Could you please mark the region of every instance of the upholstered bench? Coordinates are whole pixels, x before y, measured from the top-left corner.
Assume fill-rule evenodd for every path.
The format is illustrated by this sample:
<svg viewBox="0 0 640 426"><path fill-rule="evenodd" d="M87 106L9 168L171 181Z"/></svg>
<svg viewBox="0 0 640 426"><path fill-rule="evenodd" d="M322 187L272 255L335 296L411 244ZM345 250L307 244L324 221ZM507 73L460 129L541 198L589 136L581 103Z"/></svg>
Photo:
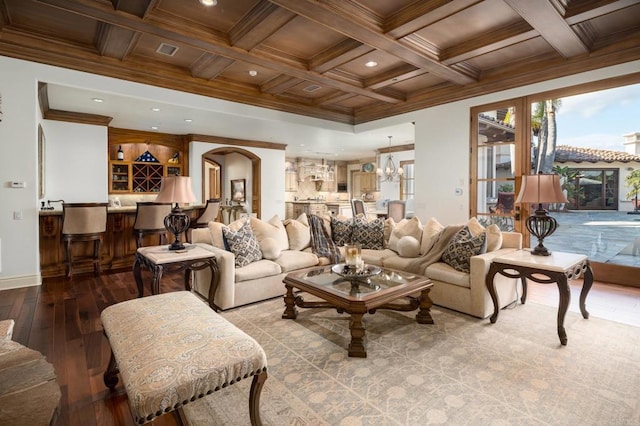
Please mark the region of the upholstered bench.
<svg viewBox="0 0 640 426"><path fill-rule="evenodd" d="M117 373L120 372L129 400L129 404L136 423L143 424L165 413L180 409L183 405L208 395L249 376L253 376L249 399L249 412L252 425L260 425L259 400L262 387L267 377L267 362L265 352L255 340L217 314L190 292L179 291L130 300L106 308L101 315L103 327L112 349L108 370L104 374L104 384L112 390L118 382Z"/></svg>

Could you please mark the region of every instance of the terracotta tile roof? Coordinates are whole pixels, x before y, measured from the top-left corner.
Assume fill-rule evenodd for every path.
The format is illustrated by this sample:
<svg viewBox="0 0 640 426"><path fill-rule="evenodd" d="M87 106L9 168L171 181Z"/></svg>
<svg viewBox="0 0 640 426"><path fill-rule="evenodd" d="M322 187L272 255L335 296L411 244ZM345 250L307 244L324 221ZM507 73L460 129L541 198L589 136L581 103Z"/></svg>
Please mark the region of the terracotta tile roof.
<svg viewBox="0 0 640 426"><path fill-rule="evenodd" d="M616 162L621 162L625 163L632 162L640 162L640 156L627 153L623 151L616 151L582 147L577 147L562 145L556 146L555 162L563 163L568 162L592 162L590 163L603 162L609 163Z"/></svg>

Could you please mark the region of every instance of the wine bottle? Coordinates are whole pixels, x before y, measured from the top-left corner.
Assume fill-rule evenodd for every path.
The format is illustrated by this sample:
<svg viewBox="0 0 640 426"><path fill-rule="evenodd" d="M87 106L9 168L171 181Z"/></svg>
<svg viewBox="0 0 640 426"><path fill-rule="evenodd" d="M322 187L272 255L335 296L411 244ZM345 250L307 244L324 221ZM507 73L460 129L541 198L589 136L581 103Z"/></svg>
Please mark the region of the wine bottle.
<svg viewBox="0 0 640 426"><path fill-rule="evenodd" d="M124 160L124 153L120 144L118 151L117 152L117 159L120 160Z"/></svg>

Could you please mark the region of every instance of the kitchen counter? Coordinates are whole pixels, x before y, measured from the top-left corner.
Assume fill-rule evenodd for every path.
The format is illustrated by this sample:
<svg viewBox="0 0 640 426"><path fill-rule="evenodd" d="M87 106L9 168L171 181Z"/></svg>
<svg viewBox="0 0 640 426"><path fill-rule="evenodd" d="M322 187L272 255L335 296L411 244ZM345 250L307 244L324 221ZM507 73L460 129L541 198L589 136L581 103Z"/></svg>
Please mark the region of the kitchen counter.
<svg viewBox="0 0 640 426"><path fill-rule="evenodd" d="M107 210L108 214L117 213L135 213L137 209L137 206L108 207ZM63 213L62 209L55 209L51 210L39 210L39 216L59 216ZM204 205L192 205L183 207L182 208L183 211L188 211L197 209L201 209L205 207Z"/></svg>

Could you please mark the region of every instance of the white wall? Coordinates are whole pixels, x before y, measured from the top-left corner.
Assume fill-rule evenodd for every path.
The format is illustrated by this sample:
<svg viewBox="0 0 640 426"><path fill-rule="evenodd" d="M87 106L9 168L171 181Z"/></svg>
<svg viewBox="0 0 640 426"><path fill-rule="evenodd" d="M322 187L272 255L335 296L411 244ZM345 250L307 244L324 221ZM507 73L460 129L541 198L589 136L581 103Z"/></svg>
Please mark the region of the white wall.
<svg viewBox="0 0 640 426"><path fill-rule="evenodd" d="M108 194L108 135L108 127L48 120L44 120L42 125L46 140L46 183L44 200L55 200L62 199L66 202L107 202ZM54 208L61 208L60 204L54 204Z"/></svg>
<svg viewBox="0 0 640 426"><path fill-rule="evenodd" d="M395 200L400 198L400 184L399 180L395 180L391 182L383 181L379 183L379 200L384 200L386 199ZM415 156L414 150L410 150L406 151L392 152L394 164L399 168L401 161L409 161L414 160ZM384 168L387 160L388 154L380 154L378 164L375 166Z"/></svg>

